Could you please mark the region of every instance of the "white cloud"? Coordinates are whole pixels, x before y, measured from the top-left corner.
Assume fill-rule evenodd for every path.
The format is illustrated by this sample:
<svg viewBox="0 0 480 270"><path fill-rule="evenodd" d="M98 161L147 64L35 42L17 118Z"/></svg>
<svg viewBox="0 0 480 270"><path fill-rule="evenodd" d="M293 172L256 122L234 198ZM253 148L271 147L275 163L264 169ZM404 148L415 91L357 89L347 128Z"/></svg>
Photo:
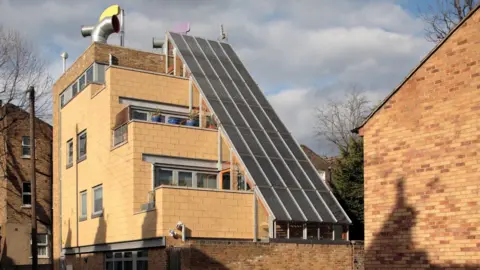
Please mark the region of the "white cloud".
<svg viewBox="0 0 480 270"><path fill-rule="evenodd" d="M382 100L418 62L431 46L421 35L423 26L420 20L413 17L393 0L367 0L363 1L347 0L260 1L250 0L217 1L209 0L187 1L130 1L122 0L118 3L126 9L126 44L130 47L151 51L151 37L160 37L176 23L187 21L191 23L191 34L216 39L219 33L219 24L223 23L229 33L229 40L259 85L270 93L269 98L283 120L301 143L307 143L317 150L330 151L324 142L318 142L317 146L312 144L318 140L314 138L312 110L330 97L339 97L354 84L363 86L369 97ZM78 1L66 1L52 0L26 1L0 0L0 23L20 30L39 45L52 62L52 72L57 76L61 66L60 53L65 50L70 54L70 62L77 58L91 41L80 36L80 25L93 24L108 3L90 0ZM109 41L118 44L118 37L112 37Z"/></svg>

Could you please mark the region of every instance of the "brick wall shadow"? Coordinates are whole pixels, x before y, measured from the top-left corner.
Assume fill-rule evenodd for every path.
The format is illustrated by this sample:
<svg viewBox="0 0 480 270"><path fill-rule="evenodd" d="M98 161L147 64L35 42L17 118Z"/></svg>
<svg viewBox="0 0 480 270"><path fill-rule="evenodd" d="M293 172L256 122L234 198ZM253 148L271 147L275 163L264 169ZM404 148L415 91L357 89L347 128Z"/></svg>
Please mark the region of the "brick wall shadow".
<svg viewBox="0 0 480 270"><path fill-rule="evenodd" d="M417 217L419 213L413 205L407 205L404 187L404 178L399 178L396 184L396 202L392 210L387 219L382 226L381 230L377 233L365 253L365 269L393 268L398 269L409 269L413 268L418 269L464 269L468 270L472 269L480 269L480 265L462 265L458 264L438 265L431 263L428 252L415 247L412 235L412 230L417 223ZM425 193L430 194L434 189L438 181L438 177L427 185L430 189Z"/></svg>

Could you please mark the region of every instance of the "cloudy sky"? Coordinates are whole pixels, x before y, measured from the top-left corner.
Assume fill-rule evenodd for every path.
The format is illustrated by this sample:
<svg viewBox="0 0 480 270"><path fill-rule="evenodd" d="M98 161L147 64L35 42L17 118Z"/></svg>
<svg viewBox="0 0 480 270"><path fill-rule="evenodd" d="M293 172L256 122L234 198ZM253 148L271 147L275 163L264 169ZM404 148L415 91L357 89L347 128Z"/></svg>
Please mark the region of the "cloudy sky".
<svg viewBox="0 0 480 270"><path fill-rule="evenodd" d="M353 85L360 86L374 103L382 99L396 86L433 46L423 38L424 25L417 15L419 1L423 6L434 0L291 0L230 0L163 0L109 1L87 0L78 1L62 0L0 0L0 24L18 30L34 43L49 63L50 72L57 79L61 73L61 52L68 51L70 63L79 56L91 42L90 38L81 38L80 26L95 23L103 9L112 4L119 4L126 10L126 46L151 51L151 37L163 37L166 30L170 30L178 23L191 22L191 34L213 39L219 36L219 25L223 23L229 35L229 40L280 116L299 142L307 145L321 154L331 154L335 151L333 147L315 136L315 108L331 99L341 98ZM119 44L118 36L111 36L108 43Z"/></svg>

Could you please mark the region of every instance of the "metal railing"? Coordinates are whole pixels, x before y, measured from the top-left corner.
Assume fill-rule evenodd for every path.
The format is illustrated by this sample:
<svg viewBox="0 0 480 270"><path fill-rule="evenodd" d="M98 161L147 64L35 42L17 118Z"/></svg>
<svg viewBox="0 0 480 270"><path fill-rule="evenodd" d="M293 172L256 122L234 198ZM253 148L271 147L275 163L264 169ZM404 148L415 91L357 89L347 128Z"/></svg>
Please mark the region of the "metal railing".
<svg viewBox="0 0 480 270"><path fill-rule="evenodd" d="M124 124L116 128L113 132L113 145L114 147L127 141L128 141L128 127L127 123Z"/></svg>

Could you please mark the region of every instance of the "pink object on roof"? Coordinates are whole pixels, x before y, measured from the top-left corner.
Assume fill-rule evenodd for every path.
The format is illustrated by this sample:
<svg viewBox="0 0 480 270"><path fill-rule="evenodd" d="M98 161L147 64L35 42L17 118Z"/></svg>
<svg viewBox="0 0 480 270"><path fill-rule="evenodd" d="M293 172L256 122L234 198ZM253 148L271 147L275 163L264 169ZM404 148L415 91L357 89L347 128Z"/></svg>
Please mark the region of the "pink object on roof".
<svg viewBox="0 0 480 270"><path fill-rule="evenodd" d="M189 32L190 30L190 23L180 23L176 25L175 25L172 31L173 32L179 33L183 33L185 34Z"/></svg>

